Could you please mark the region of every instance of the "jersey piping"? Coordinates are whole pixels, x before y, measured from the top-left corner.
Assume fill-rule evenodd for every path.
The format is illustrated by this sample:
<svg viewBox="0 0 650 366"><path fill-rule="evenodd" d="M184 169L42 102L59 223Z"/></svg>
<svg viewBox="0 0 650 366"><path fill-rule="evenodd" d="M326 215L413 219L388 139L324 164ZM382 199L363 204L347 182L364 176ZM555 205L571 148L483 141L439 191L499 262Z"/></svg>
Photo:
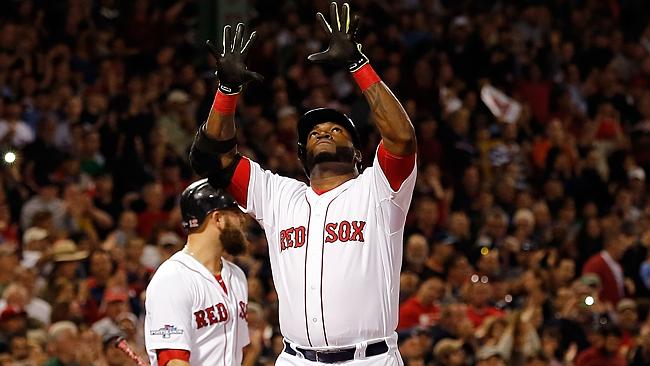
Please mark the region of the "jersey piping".
<svg viewBox="0 0 650 366"><path fill-rule="evenodd" d="M309 208L308 220L306 233L305 244L305 254L304 277L304 284L303 288L304 292L304 305L305 327L308 341L310 346L313 346L311 340L309 332L309 328L307 312L307 260L308 256L307 255L308 251L309 239L310 221L311 217L311 205L307 199L306 201Z"/></svg>
<svg viewBox="0 0 650 366"><path fill-rule="evenodd" d="M323 282L324 260L325 238L326 233L325 226L323 228L323 237L321 245L322 245L321 260L321 265L320 288L321 315L324 339L327 347L329 344L327 337L325 326L324 313L323 290ZM324 222L327 223L327 216L330 206L334 200L340 196L338 195L332 199L328 204L326 208L324 218Z"/></svg>

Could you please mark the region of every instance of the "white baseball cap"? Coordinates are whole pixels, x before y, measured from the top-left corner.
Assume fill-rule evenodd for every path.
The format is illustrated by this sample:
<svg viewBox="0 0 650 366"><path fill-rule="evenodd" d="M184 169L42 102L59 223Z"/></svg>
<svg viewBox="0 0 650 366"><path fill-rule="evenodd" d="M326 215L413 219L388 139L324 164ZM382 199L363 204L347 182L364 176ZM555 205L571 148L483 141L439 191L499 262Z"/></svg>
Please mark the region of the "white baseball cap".
<svg viewBox="0 0 650 366"><path fill-rule="evenodd" d="M635 167L628 172L628 175L629 179L637 179L643 181L645 181L645 171L640 167Z"/></svg>
<svg viewBox="0 0 650 366"><path fill-rule="evenodd" d="M45 229L37 227L29 227L31 228L27 229L23 235L22 240L23 244L24 244L35 241L42 240L48 237L49 235L48 231Z"/></svg>

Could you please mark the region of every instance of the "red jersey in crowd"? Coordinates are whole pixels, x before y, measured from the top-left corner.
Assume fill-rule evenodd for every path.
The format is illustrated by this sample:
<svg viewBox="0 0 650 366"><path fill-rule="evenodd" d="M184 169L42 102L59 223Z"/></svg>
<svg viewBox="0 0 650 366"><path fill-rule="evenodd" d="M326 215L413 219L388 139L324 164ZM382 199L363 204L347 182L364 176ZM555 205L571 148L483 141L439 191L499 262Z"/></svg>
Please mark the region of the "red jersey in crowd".
<svg viewBox="0 0 650 366"><path fill-rule="evenodd" d="M494 307L488 306L478 309L472 306L468 306L466 313L468 318L472 323L475 327L479 327L487 317L494 316L500 317L504 315L504 312Z"/></svg>
<svg viewBox="0 0 650 366"><path fill-rule="evenodd" d="M405 301L400 307L399 312L399 321L397 330L406 329L416 326L432 326L436 324L440 317L440 308L438 305L434 304L430 306L425 306L421 304L415 296L413 296Z"/></svg>

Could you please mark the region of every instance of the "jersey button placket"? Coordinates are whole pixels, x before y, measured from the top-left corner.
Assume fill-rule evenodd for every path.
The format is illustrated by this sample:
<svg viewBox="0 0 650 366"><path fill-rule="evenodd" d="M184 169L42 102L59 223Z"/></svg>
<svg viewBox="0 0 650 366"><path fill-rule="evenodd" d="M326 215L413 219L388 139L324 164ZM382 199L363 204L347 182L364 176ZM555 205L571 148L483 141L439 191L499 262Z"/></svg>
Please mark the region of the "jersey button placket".
<svg viewBox="0 0 650 366"><path fill-rule="evenodd" d="M324 220L325 218L324 210L327 206L327 202L316 202L312 207L312 215L310 220L309 237L309 246L307 254L306 281L307 296L306 297L306 312L309 316L308 321L309 332L313 346L325 346L325 340L321 323L321 276L323 235L325 224Z"/></svg>

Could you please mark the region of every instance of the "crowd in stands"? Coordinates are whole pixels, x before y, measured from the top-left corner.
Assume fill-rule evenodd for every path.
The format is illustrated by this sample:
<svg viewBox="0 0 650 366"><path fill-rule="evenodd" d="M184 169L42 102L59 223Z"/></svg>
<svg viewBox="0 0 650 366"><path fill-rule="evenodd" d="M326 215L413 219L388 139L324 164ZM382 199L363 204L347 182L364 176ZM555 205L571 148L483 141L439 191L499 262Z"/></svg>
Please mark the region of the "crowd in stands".
<svg viewBox="0 0 650 366"><path fill-rule="evenodd" d="M400 352L407 366L531 366L650 365L650 198L647 193L650 156L650 6L645 0L400 0L354 0L350 6L363 17L360 40L375 69L402 102L416 127L418 142L418 181L405 229L398 330ZM195 179L186 157L196 129L207 117L217 85L213 58L205 51L199 30L201 0L6 0L0 12L0 169L0 366L128 365L131 361L111 344L116 335L123 336L143 359L143 291L157 266L185 245L178 204L179 193ZM248 85L237 109L239 151L276 173L307 180L296 155L296 123L302 112L315 107L335 107L349 114L362 132L364 163L370 164L379 140L368 106L347 72L310 64L305 56L323 48L325 38L313 15L328 8L327 0L251 1L248 23L260 36L250 55L249 68L264 75L266 81ZM248 230L250 250L235 260L248 274L251 349L259 354L258 365L272 365L283 348L264 232L251 219ZM480 87L490 84L522 104L522 112L514 123L493 116L480 99Z"/></svg>

